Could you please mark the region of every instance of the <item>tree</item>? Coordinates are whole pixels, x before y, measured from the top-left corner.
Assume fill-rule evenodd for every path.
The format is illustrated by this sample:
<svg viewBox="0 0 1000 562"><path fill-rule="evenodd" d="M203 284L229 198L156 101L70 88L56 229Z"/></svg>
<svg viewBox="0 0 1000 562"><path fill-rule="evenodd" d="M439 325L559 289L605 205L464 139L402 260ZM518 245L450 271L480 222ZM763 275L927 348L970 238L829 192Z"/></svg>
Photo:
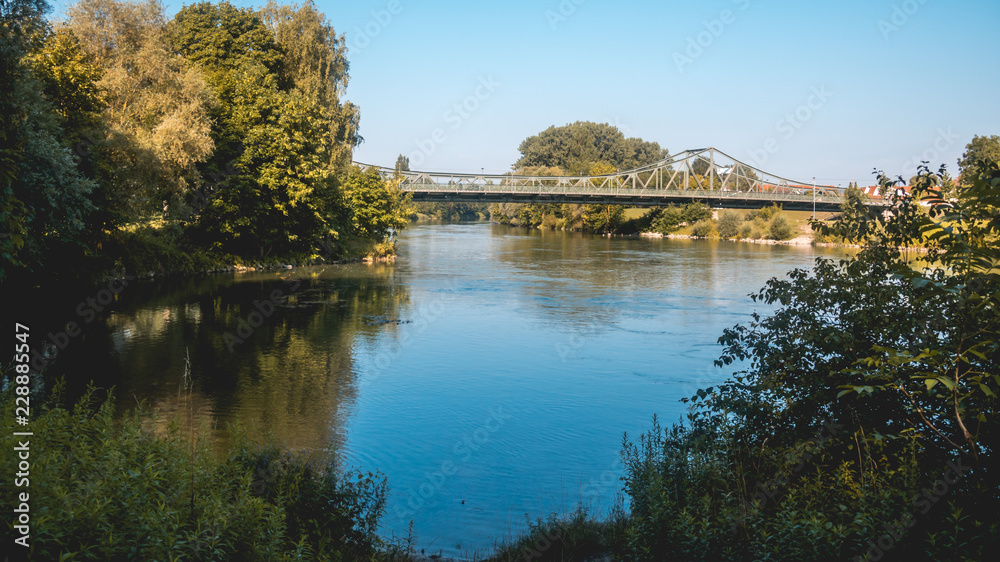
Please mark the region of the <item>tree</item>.
<svg viewBox="0 0 1000 562"><path fill-rule="evenodd" d="M277 89L276 78L261 65L249 61L239 66L217 86L220 98L228 103L222 135L245 140L242 150L235 159L235 172L215 189L214 196L198 218L199 230L207 235L207 240L228 251L260 257L294 251L306 251L316 245L319 240L338 236L342 225L338 219L342 204L336 194L335 177L329 165L330 139L316 130L316 124L323 121L322 109L297 91L287 94Z"/></svg>
<svg viewBox="0 0 1000 562"><path fill-rule="evenodd" d="M48 5L39 1L13 0L0 3L0 81L4 94L0 98L0 223L4 231L0 239L0 279L16 277L25 282L30 275L54 264L66 266L72 272L87 251L86 221L92 208L89 197L95 186L78 171L71 151L64 145L60 117L48 100L38 94L44 87L32 71L30 60L42 47L44 39L50 32L43 18Z"/></svg>
<svg viewBox="0 0 1000 562"><path fill-rule="evenodd" d="M774 240L788 240L794 236L794 230L792 224L782 215L777 215L772 218L768 228L768 238Z"/></svg>
<svg viewBox="0 0 1000 562"><path fill-rule="evenodd" d="M410 214L408 195L401 191L392 181L387 181L374 167L363 171L358 167L353 167L344 185L344 196L353 212L351 218L355 233L363 237L380 241L390 238L394 233L402 229L408 222Z"/></svg>
<svg viewBox="0 0 1000 562"><path fill-rule="evenodd" d="M961 181L964 185L971 185L1000 161L1000 136L995 135L989 136L982 136L976 135L966 147L966 150L958 162Z"/></svg>
<svg viewBox="0 0 1000 562"><path fill-rule="evenodd" d="M1000 234L1000 166L993 163L950 201L940 196L937 175L922 167L911 193L896 191L900 181L878 177L893 204L889 210L859 207L828 228L815 221L814 228L865 243L858 255L838 261L819 259L811 271L796 269L783 278L771 280L752 298L775 308L768 316L754 314L752 322L726 330L720 340L725 349L717 365L741 365L728 382L697 392L685 424L663 430L657 424L636 443L625 442L626 489L633 501L628 541L637 559L664 559L669 555L719 559L811 559L850 558L885 546L886 528L894 558L963 556L973 560L996 548L1000 535L992 523L999 503L996 493L1000 481L994 457L1000 443L997 391L1000 387ZM929 250L917 260L898 249L925 240ZM947 499L935 507L929 499L945 499L926 491L947 481ZM955 540L946 545L938 539L950 532Z"/></svg>
<svg viewBox="0 0 1000 562"><path fill-rule="evenodd" d="M699 202L694 202L686 205L683 210L682 217L683 221L689 224L693 224L700 221L712 219L713 211L707 204Z"/></svg>
<svg viewBox="0 0 1000 562"><path fill-rule="evenodd" d="M624 221L625 216L624 207L620 205L586 205L583 214L583 225L590 232L612 233L617 231ZM585 170L586 175L595 176L611 174L617 171L613 165L603 162L591 162Z"/></svg>
<svg viewBox="0 0 1000 562"><path fill-rule="evenodd" d="M647 142L634 138L626 138L622 132L612 125L589 122L576 122L560 127L552 126L537 135L525 139L518 148L522 155L513 167L520 168L534 166L561 167L572 175L585 175L594 162L604 162L620 170L629 169L661 160L669 154L655 142Z"/></svg>
<svg viewBox="0 0 1000 562"><path fill-rule="evenodd" d="M662 209L657 218L653 219L652 228L657 233L668 234L675 231L679 228L681 223L685 222L684 215L684 208L671 204Z"/></svg>
<svg viewBox="0 0 1000 562"><path fill-rule="evenodd" d="M218 80L217 73L224 73L248 61L260 64L269 74L281 73L285 53L275 39L274 32L265 25L260 15L250 8L238 8L226 1L216 4L201 2L183 7L175 16L168 26L168 33L175 52L198 65L211 75L210 82ZM286 70L285 76L293 81L298 68Z"/></svg>
<svg viewBox="0 0 1000 562"><path fill-rule="evenodd" d="M358 133L360 115L358 107L347 101L342 102L349 79L346 41L343 34L338 36L332 26L311 0L300 6L279 5L271 0L260 12L264 22L272 32L283 53L278 73L280 88L284 90L296 89L323 108L332 140L331 163L340 168L344 168L350 164L352 151L362 140Z"/></svg>
<svg viewBox="0 0 1000 562"><path fill-rule="evenodd" d="M169 209L176 206L190 189L201 181L197 166L212 156L215 146L211 133L210 107L214 100L201 72L173 53L166 35L163 5L155 0L134 3L117 0L81 0L68 10L67 32L76 38L102 76L97 84L102 92L101 128L91 133L86 150L98 161L92 163L100 189L94 196L102 218L96 228L112 232L126 223L162 213L166 201Z"/></svg>
<svg viewBox="0 0 1000 562"><path fill-rule="evenodd" d="M738 235L740 226L743 221L743 215L737 211L729 210L724 210L719 213L719 217L717 223L717 230L720 237L726 239L733 238Z"/></svg>
<svg viewBox="0 0 1000 562"><path fill-rule="evenodd" d="M401 154L399 154L396 161L395 168L396 172L410 171L409 162L409 158Z"/></svg>

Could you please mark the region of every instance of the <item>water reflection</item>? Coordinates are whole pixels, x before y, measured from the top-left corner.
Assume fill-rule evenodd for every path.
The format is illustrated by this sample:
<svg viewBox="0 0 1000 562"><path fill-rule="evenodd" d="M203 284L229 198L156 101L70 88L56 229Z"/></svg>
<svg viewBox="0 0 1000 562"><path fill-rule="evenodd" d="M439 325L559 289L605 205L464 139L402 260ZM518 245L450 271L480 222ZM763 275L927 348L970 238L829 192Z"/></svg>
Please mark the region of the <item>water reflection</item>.
<svg viewBox="0 0 1000 562"><path fill-rule="evenodd" d="M70 386L78 393L89 380L102 387L115 387L122 411L144 401L150 407L153 422L162 427L174 420L209 428L221 442L228 435L227 424L237 421L253 434L270 434L289 449L315 449L343 445L357 388L352 350L355 340L393 331L396 324L365 321L373 317L396 318L409 301L406 287L397 282L392 264L343 266L213 277L208 279L142 284L124 298L104 322L95 322L83 337L89 344L71 347L62 353L50 374L71 377ZM191 391L182 391L189 357Z"/></svg>
<svg viewBox="0 0 1000 562"><path fill-rule="evenodd" d="M609 506L618 488L618 455L623 431L636 436L657 412L668 424L684 412L678 400L729 375L711 364L720 351L715 342L724 329L745 320L760 307L745 296L793 267L809 267L817 255L838 255L836 250L697 241L606 238L572 233L507 228L481 223L415 226L401 235L399 261L393 265L348 265L130 285L105 321L89 325L84 344L71 346L56 363L78 391L91 377L101 386L115 385L123 409L146 400L160 425L174 419L207 425L222 442L228 422L238 421L255 433L269 433L291 449L339 448L346 464L387 474L391 487L384 532L405 535L413 519L419 547L460 556L464 548L484 547L500 534L522 530L525 520L585 503L597 509ZM180 392L189 355L193 391Z"/></svg>

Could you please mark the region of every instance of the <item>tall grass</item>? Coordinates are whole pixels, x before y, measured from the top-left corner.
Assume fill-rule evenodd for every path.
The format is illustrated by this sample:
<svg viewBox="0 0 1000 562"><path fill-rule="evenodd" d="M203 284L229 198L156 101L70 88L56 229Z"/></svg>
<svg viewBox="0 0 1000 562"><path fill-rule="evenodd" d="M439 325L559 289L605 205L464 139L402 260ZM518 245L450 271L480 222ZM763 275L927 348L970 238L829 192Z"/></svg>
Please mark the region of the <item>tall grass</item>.
<svg viewBox="0 0 1000 562"><path fill-rule="evenodd" d="M32 413L30 451L31 560L276 560L297 559L366 560L380 558L383 545L377 534L378 521L385 508L386 480L378 474L339 470L331 454L310 458L284 451L274 444L258 443L238 431L225 453L214 452L204 430L192 432L174 423L162 434L146 427L141 409L116 421L113 398L92 387L73 407L60 407L57 393L46 408ZM6 429L2 443L6 451L13 451L14 393L5 390L0 398ZM12 477L0 481L0 495L6 499L26 489L13 487ZM16 455L4 454L2 462L5 475L16 473ZM14 537L12 518L5 518L3 542L12 546Z"/></svg>

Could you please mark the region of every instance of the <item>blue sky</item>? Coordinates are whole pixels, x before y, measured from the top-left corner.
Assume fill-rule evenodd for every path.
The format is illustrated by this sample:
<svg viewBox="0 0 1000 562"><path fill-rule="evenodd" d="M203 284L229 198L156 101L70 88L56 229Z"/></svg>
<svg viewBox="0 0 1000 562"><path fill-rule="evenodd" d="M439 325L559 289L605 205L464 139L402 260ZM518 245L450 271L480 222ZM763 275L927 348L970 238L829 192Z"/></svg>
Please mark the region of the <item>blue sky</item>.
<svg viewBox="0 0 1000 562"><path fill-rule="evenodd" d="M354 156L359 161L392 166L398 153L411 156L411 167L430 170L506 172L517 158L520 141L550 126L585 120L615 124L628 135L658 142L672 152L711 145L773 173L827 184L873 183L872 169L910 176L921 158L947 164L951 170L974 134L1000 134L1000 2L969 0L717 0L705 1L517 0L466 2L399 0L317 0L317 6L347 38L351 65L348 98L361 107L361 133L365 140ZM176 13L182 2L167 1L168 14Z"/></svg>

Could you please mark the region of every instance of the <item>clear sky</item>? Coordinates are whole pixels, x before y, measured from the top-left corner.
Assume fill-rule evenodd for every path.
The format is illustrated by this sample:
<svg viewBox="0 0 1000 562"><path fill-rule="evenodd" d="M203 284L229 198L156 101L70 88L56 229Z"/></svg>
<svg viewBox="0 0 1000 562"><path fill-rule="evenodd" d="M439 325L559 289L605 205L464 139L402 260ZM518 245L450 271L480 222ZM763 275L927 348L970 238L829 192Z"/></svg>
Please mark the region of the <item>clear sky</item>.
<svg viewBox="0 0 1000 562"><path fill-rule="evenodd" d="M704 1L516 0L470 2L399 0L317 0L317 6L348 41L351 77L347 98L361 107L361 133L365 141L354 154L358 161L391 166L399 153L411 156L411 168L429 170L506 172L518 157L520 141L551 126L582 120L612 123L629 135L656 142L671 151L712 146L775 174L832 184L873 183L872 169L910 176L921 158L956 169L956 162L973 135L1000 134L1000 2L989 0L715 0ZM176 13L182 2L167 0L168 14ZM236 5L262 4L237 0Z"/></svg>

